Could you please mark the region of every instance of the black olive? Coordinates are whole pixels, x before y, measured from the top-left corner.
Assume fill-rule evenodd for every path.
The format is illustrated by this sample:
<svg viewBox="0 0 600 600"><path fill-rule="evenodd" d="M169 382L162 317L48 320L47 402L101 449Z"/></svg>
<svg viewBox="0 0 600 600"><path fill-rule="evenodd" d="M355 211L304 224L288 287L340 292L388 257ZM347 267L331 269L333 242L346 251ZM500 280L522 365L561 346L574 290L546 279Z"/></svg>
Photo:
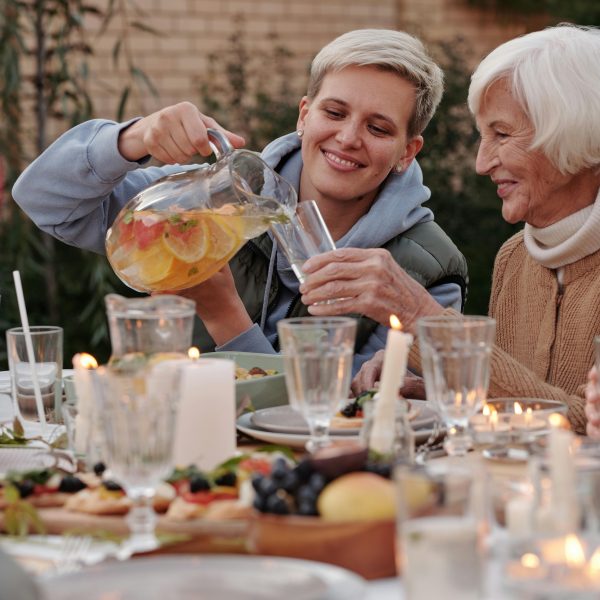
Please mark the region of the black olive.
<svg viewBox="0 0 600 600"><path fill-rule="evenodd" d="M33 494L34 490L34 485L33 481L29 480L25 480L15 484L19 492L21 498L25 498Z"/></svg>
<svg viewBox="0 0 600 600"><path fill-rule="evenodd" d="M98 462L93 466L93 470L96 475L99 476L106 470L106 465L102 462Z"/></svg>
<svg viewBox="0 0 600 600"><path fill-rule="evenodd" d="M215 479L215 484L221 486L235 486L237 482L237 478L236 473L232 471L224 474L220 476Z"/></svg>
<svg viewBox="0 0 600 600"><path fill-rule="evenodd" d="M108 490L111 491L123 491L123 488L119 484L112 480L105 480L102 485Z"/></svg>

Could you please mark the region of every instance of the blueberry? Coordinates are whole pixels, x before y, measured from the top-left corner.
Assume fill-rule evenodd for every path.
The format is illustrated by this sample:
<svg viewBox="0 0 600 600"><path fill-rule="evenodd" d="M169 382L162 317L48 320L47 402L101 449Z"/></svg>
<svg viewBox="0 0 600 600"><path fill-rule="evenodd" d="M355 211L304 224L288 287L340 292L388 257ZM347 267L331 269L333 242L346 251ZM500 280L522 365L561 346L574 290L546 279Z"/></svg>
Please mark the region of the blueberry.
<svg viewBox="0 0 600 600"><path fill-rule="evenodd" d="M311 475L308 483L313 490L318 494L325 486L327 482L325 476L320 473L316 472Z"/></svg>
<svg viewBox="0 0 600 600"><path fill-rule="evenodd" d="M266 498L262 496L256 495L253 501L253 507L257 510L261 512L267 512L266 503Z"/></svg>
<svg viewBox="0 0 600 600"><path fill-rule="evenodd" d="M190 480L190 491L193 493L201 491L206 491L210 490L210 484L208 480L202 475L194 475Z"/></svg>
<svg viewBox="0 0 600 600"><path fill-rule="evenodd" d="M303 459L295 466L294 471L298 477L301 482L307 482L314 471L314 469L310 459Z"/></svg>
<svg viewBox="0 0 600 600"><path fill-rule="evenodd" d="M103 486L104 486L106 490L113 491L123 491L123 488L116 482L112 480L107 480L103 481Z"/></svg>
<svg viewBox="0 0 600 600"><path fill-rule="evenodd" d="M303 501L298 503L298 514L305 516L317 516L318 513L315 502L307 501Z"/></svg>
<svg viewBox="0 0 600 600"><path fill-rule="evenodd" d="M25 498L33 494L34 490L34 485L33 481L27 479L15 484L19 492L21 498Z"/></svg>
<svg viewBox="0 0 600 600"><path fill-rule="evenodd" d="M298 504L304 503L306 502L315 503L317 498L318 494L310 485L304 485L299 488L296 494L296 497Z"/></svg>
<svg viewBox="0 0 600 600"><path fill-rule="evenodd" d="M86 484L77 477L73 475L65 475L62 479L59 485L58 491L68 493L74 493L79 491L87 487Z"/></svg>
<svg viewBox="0 0 600 600"><path fill-rule="evenodd" d="M280 483L282 489L289 493L294 493L300 484L299 478L298 478L297 474L292 471L288 472Z"/></svg>
<svg viewBox="0 0 600 600"><path fill-rule="evenodd" d="M106 470L106 465L102 462L98 462L93 466L93 470L94 472L97 476L101 476L104 471Z"/></svg>

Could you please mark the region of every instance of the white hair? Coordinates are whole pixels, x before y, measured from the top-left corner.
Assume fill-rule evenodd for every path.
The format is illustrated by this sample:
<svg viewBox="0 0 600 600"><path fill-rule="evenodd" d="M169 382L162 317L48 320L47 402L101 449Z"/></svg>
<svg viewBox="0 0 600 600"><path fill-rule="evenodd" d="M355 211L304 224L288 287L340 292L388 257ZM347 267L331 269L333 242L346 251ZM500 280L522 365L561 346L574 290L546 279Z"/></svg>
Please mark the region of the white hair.
<svg viewBox="0 0 600 600"><path fill-rule="evenodd" d="M524 35L500 45L483 60L472 75L468 98L469 110L477 115L486 92L498 80L507 80L512 93L532 123L534 130L532 149L540 149L560 172L574 174L586 168L597 168L600 164L600 32L597 28L566 24L556 26Z"/></svg>
<svg viewBox="0 0 600 600"><path fill-rule="evenodd" d="M322 48L312 61L307 94L309 98L314 98L318 93L326 73L338 71L350 66L373 66L396 74L414 85L416 96L415 107L408 124L408 133L410 137L421 134L432 117L443 95L443 72L430 56L421 41L413 36L401 31L381 29L363 29L346 32Z"/></svg>

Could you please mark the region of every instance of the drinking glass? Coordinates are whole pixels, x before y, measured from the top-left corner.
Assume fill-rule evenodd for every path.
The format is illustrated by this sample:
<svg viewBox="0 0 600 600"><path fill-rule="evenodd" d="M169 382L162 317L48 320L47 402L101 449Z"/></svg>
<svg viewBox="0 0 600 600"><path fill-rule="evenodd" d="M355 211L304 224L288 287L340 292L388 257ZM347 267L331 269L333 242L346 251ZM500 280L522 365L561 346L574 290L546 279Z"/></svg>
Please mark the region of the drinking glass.
<svg viewBox="0 0 600 600"><path fill-rule="evenodd" d="M434 598L460 598L464 600L477 600L484 596L484 572L479 540L482 518L478 493L483 493L483 488L477 484L473 472L446 464L442 466L429 463L425 465L400 465L396 467L394 476L397 493L397 546L406 600L430 600Z"/></svg>
<svg viewBox="0 0 600 600"><path fill-rule="evenodd" d="M343 401L347 399L350 385L352 361L356 331L356 321L348 317L331 317L325 318L307 317L280 320L278 324L278 330L284 362L286 383L291 406L303 415L309 425L310 437L306 447L310 453L329 444L329 429L332 416Z"/></svg>
<svg viewBox="0 0 600 600"><path fill-rule="evenodd" d="M422 362L422 366L427 398L432 400L448 429L448 433L443 446L449 455L465 455L472 445L472 440L469 430L469 420L485 403L489 381L490 359L495 333L495 320L488 317L453 317L442 316L421 318L417 323Z"/></svg>
<svg viewBox="0 0 600 600"><path fill-rule="evenodd" d="M62 327L48 326L30 326L30 331L35 365L30 364L27 349L26 335L22 327L7 329L6 334L8 359L15 412L24 423L27 430L33 422L39 422L35 392L36 380L40 391L44 415L49 423L59 423L62 396L63 334Z"/></svg>
<svg viewBox="0 0 600 600"><path fill-rule="evenodd" d="M273 223L271 229L276 239L298 280L303 284L304 278L302 266L306 260L315 255L330 251L335 250L335 244L319 210L317 203L313 200L305 200L298 204L294 215L290 217L289 221Z"/></svg>
<svg viewBox="0 0 600 600"><path fill-rule="evenodd" d="M94 388L103 439L102 454L115 479L120 482L134 505L126 518L131 534L126 546L133 551L147 551L159 546L155 535L156 515L152 506L155 489L172 468L175 421L180 379L179 368L173 361L167 361L148 368L133 368L125 370L112 367L102 367L94 371Z"/></svg>

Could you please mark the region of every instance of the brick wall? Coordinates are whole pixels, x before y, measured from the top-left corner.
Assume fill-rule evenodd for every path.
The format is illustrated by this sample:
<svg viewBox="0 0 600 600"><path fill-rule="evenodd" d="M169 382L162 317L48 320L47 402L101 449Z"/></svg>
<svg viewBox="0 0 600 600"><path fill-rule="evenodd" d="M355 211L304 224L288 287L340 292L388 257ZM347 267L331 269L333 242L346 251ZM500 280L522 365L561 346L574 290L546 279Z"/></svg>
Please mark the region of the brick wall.
<svg viewBox="0 0 600 600"><path fill-rule="evenodd" d="M252 52L264 50L278 43L286 47L293 55L290 66L294 74L290 83L299 98L305 89L307 68L314 54L326 43L341 33L354 29L367 27L404 29L432 41L463 36L473 45L474 62L502 41L539 27L543 22L530 20L504 21L492 12L475 10L467 6L466 0L146 0L137 3L145 12L140 20L160 33L156 36L130 28L123 48L127 48L137 66L149 75L160 94L157 99L146 91L134 93L128 105L127 117L151 112L161 107L183 100L200 103L199 84L208 71L210 53L222 51L231 47L230 37L242 28L246 46ZM116 18L107 32L99 36L100 19L89 17L86 23L87 38L95 53L90 60L90 87L97 116L115 118L120 92L129 79L124 59L116 69L112 58L112 49L118 37L119 22ZM261 85L270 85L269 73L263 71ZM50 128L50 139L58 134L62 124ZM139 18L134 13L129 18Z"/></svg>

